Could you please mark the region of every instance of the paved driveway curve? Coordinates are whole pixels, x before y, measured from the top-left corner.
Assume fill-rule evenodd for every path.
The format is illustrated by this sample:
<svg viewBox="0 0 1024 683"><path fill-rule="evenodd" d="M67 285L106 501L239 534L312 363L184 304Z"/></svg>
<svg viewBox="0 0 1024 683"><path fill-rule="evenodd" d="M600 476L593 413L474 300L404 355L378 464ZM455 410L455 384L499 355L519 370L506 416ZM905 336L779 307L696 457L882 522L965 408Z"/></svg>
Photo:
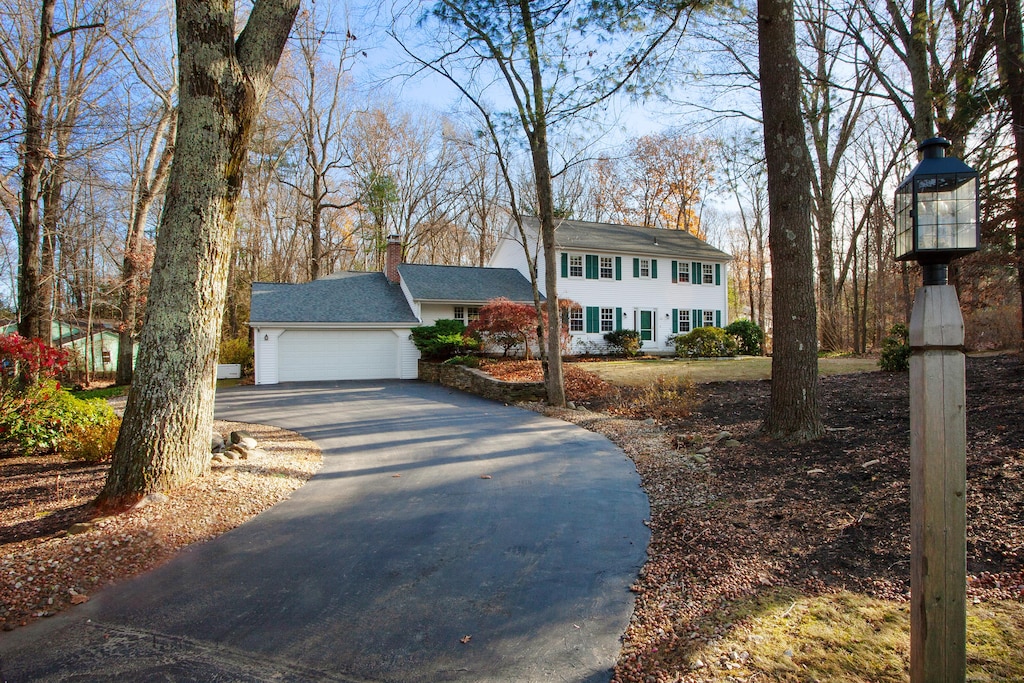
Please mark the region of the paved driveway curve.
<svg viewBox="0 0 1024 683"><path fill-rule="evenodd" d="M0 637L0 680L15 682L42 680L353 681L607 681L633 604L628 588L646 556L648 504L630 460L605 438L555 420L432 385L397 381L378 383L318 383L236 388L218 394L218 418L273 424L303 433L324 448L324 468L291 498L214 541L190 549L157 570L98 594L89 604Z"/></svg>

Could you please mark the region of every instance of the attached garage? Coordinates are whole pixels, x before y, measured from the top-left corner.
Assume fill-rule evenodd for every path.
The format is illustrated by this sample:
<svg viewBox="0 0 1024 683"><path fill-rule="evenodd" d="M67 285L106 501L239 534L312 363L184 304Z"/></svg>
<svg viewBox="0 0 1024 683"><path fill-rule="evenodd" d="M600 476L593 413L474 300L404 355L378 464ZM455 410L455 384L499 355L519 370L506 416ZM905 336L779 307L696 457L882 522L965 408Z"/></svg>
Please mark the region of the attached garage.
<svg viewBox="0 0 1024 683"><path fill-rule="evenodd" d="M256 384L276 384L280 382L389 379L416 379L418 354L410 339L410 329L418 323L398 285L393 285L380 273L345 273L302 284L253 283L250 323L254 334Z"/></svg>

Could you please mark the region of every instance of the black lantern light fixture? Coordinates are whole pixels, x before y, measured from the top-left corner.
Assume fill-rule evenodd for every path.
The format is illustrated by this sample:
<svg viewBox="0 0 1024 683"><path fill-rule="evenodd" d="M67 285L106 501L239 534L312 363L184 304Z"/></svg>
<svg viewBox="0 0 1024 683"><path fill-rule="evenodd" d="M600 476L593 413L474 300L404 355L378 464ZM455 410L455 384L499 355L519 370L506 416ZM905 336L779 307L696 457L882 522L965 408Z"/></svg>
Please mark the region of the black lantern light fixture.
<svg viewBox="0 0 1024 683"><path fill-rule="evenodd" d="M915 260L922 265L924 285L946 285L948 264L953 259L975 251L979 249L978 198L979 174L959 159L945 156L945 150L952 144L946 138L937 137L924 140L918 148L924 157L895 191L895 220L896 228L895 255L897 260Z"/></svg>

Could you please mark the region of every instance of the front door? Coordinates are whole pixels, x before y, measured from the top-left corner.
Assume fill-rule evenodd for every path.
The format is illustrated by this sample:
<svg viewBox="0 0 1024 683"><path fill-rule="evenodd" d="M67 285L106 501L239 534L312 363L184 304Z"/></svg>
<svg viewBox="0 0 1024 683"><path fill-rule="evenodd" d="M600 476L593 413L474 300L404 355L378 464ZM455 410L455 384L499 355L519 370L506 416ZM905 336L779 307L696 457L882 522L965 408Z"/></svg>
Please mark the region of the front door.
<svg viewBox="0 0 1024 683"><path fill-rule="evenodd" d="M655 315L653 310L647 309L643 309L639 311L639 329L642 343L654 340L655 333L654 326Z"/></svg>

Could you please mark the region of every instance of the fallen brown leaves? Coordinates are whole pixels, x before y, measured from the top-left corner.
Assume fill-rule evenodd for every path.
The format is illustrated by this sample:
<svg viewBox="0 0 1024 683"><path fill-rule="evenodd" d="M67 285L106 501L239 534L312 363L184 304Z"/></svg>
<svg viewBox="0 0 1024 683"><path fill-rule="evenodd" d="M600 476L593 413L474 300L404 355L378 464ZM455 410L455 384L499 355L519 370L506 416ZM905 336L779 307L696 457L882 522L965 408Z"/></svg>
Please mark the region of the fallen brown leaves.
<svg viewBox="0 0 1024 683"><path fill-rule="evenodd" d="M14 452L0 453L0 628L8 630L89 600L89 596L100 588L157 566L184 546L213 537L236 526L288 496L318 470L322 461L318 447L294 433L272 427L224 422L215 425L223 434L242 428L256 436L265 454L233 465L217 466L205 477L186 489L172 493L167 501L151 503L121 514L92 521L91 501L102 487L107 467L66 462L58 456L21 456Z"/></svg>

